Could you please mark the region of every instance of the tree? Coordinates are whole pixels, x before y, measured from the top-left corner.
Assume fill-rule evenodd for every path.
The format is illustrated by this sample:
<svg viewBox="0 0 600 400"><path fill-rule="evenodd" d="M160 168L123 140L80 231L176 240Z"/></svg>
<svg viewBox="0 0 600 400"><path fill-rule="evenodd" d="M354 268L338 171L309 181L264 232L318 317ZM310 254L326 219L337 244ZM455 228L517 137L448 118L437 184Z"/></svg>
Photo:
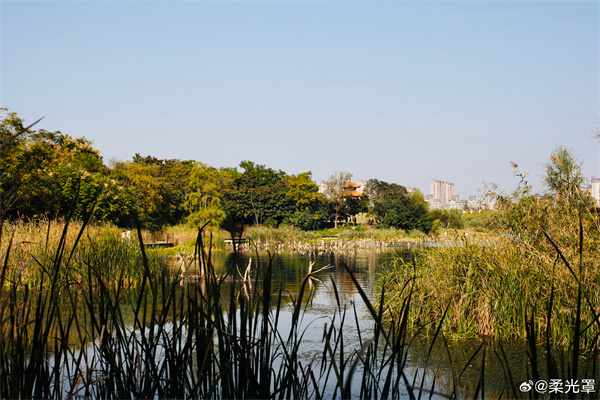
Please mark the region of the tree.
<svg viewBox="0 0 600 400"><path fill-rule="evenodd" d="M26 173L29 169L27 161L25 161L24 156L27 151L27 144L32 131L24 126L24 122L15 112L10 112L5 108L0 108L0 114L1 118L0 125L0 217L4 217L8 213L15 212L21 199L20 194L23 193L23 187L27 184Z"/></svg>
<svg viewBox="0 0 600 400"><path fill-rule="evenodd" d="M299 228L305 230L316 229L320 227L325 216L324 209L325 202L324 198L315 182L311 180L312 172L305 172L295 175L286 176L286 200L288 203L288 209L293 213L288 216L286 221Z"/></svg>
<svg viewBox="0 0 600 400"><path fill-rule="evenodd" d="M369 196L371 204L369 213L384 226L408 230L414 229L418 229L426 233L430 231L432 225L428 213L428 207L421 192L417 191L409 194L404 186L372 179L368 182L366 191Z"/></svg>
<svg viewBox="0 0 600 400"><path fill-rule="evenodd" d="M584 183L584 178L581 171L581 162L573 155L571 151L563 146L558 146L553 152L550 157L550 161L545 164L546 171L546 175L544 179L545 184L550 191L555 194L557 199L572 199L579 198L581 190L580 186Z"/></svg>
<svg viewBox="0 0 600 400"><path fill-rule="evenodd" d="M34 131L23 127L23 121L14 113L8 113L1 121L2 130L0 166L1 170L0 187L3 206L2 214L6 214L10 217L38 218L44 216L52 218L72 214L77 218L87 218L93 214L97 219L123 223L123 217L131 211L131 197L128 202L122 185L108 178L108 170L104 165L98 150L93 147L91 142L84 138L73 138L60 132Z"/></svg>
<svg viewBox="0 0 600 400"><path fill-rule="evenodd" d="M286 189L286 198L294 212L311 211L321 206L323 201L323 196L319 193L319 189L315 182L311 180L312 172L305 172L295 175L290 175L285 177Z"/></svg>
<svg viewBox="0 0 600 400"><path fill-rule="evenodd" d="M369 196L371 205L369 212L377 221L385 225L390 226L391 213L395 211L406 200L408 193L405 187L394 183L389 183L377 180L378 179L372 179L367 182L366 192Z"/></svg>
<svg viewBox="0 0 600 400"><path fill-rule="evenodd" d="M241 173L235 169L222 170L223 209L226 215L223 226L232 233L232 229L241 234L240 226L251 224L271 224L278 225L293 212L286 196L287 187L286 182L286 175L282 170L278 171L250 161L242 161L239 166L245 170Z"/></svg>
<svg viewBox="0 0 600 400"><path fill-rule="evenodd" d="M181 222L186 215L185 202L185 183L192 167L192 161L162 160L150 156L141 158L137 153L132 162L119 162L114 165L111 173L115 179L125 182L134 194L136 218L146 228L153 232L160 231L164 225L173 225Z"/></svg>
<svg viewBox="0 0 600 400"><path fill-rule="evenodd" d="M186 207L189 213L187 217L187 222L195 226L201 226L208 222L212 226L219 226L225 215L222 204L221 181L219 175L219 171L200 162L194 162L187 179Z"/></svg>
<svg viewBox="0 0 600 400"><path fill-rule="evenodd" d="M455 229L463 229L465 224L462 211L458 209L445 210L439 209L429 211L429 219L433 221L438 220L442 226Z"/></svg>
<svg viewBox="0 0 600 400"><path fill-rule="evenodd" d="M326 197L330 213L330 217L332 217L334 221L334 225L337 229L337 225L340 218L347 216L347 205L345 201L346 194L342 186L347 182L350 181L353 175L351 173L343 171L339 171L332 174L325 183L325 197Z"/></svg>
<svg viewBox="0 0 600 400"><path fill-rule="evenodd" d="M368 195L364 194L360 196L352 195L345 196L345 200L347 213L351 220L354 225L356 225L356 215L367 212L368 210L369 200Z"/></svg>
<svg viewBox="0 0 600 400"><path fill-rule="evenodd" d="M17 157L14 156L22 150L20 143L23 137L29 132L29 128L39 122L39 120L28 127L24 127L21 119L14 113L8 113L8 109L0 108L0 210L0 243L2 238L3 226L6 213L10 210L17 198L17 193L18 186L12 182L8 175L8 171Z"/></svg>
<svg viewBox="0 0 600 400"><path fill-rule="evenodd" d="M263 165L256 164L250 161L242 161L239 166L245 169L238 182L245 193L244 197L248 203L250 212L245 216L253 218L254 224L261 224L265 223L274 224L278 224L282 222L286 215L289 215L290 210L286 201L286 184L285 180L286 174L280 170L276 171Z"/></svg>
<svg viewBox="0 0 600 400"><path fill-rule="evenodd" d="M235 251L235 239L242 237L245 223L246 205L238 200L242 194L240 188L237 184L241 174L236 168L222 168L219 175L222 198L222 207L225 215L221 223L221 227L228 231L231 235L233 245Z"/></svg>

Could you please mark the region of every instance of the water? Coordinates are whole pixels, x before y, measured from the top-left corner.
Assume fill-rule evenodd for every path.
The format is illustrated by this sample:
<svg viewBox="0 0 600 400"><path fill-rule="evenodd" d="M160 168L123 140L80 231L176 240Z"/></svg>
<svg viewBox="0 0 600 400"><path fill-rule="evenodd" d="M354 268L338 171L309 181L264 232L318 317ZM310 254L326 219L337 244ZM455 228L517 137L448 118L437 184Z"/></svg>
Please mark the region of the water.
<svg viewBox="0 0 600 400"><path fill-rule="evenodd" d="M298 253L280 253L273 256L272 263L273 278L271 283L273 290L280 289L284 295L278 329L284 340L292 329L293 300L297 298L303 279L307 276L311 263L315 278L300 325L296 327L302 338L299 355L303 365L322 359L324 344L324 333L330 326L336 326L343 335L343 343L346 355L359 350L362 344L373 336L373 321L357 288L344 266L348 266L362 288L374 304L377 294L373 292L378 271L396 257L409 258L409 252L401 248L383 249L358 249L337 253L306 254ZM531 379L527 366L526 347L524 343L507 343L502 348L506 356L498 357L501 352L499 344L488 344L480 348L482 342L478 340L454 342L438 338L430 353L431 337L415 336L408 350L408 366L404 371L412 385L448 394L456 390L455 395L459 398L474 397L480 382L481 370L484 369L484 389L486 397L512 398L514 393L506 372L506 367L510 368L515 387ZM244 295L239 283L245 273L246 267L250 265L250 282L256 287L268 262L269 254L265 252L257 254L245 254L217 253L212 255L217 274L224 275L234 267L236 272L225 279L225 287L222 293L229 295L228 285L234 280L238 281L234 287L237 291L236 296ZM86 360L91 360L90 365L99 363L97 341L81 351L86 352ZM354 375L352 395L357 396L362 372L359 368ZM324 398L333 396L334 379L330 379L325 386ZM543 376L546 362L541 348L538 357ZM135 338L140 333L132 330L126 336ZM164 329L168 337L172 331L168 323ZM162 349L154 357L163 358ZM193 266L187 273L195 274ZM136 340L131 340L131 346L136 345ZM407 391L400 394L408 397Z"/></svg>
<svg viewBox="0 0 600 400"><path fill-rule="evenodd" d="M378 271L395 258L410 259L410 254L406 248L380 248L375 249L356 249L339 253L305 254L297 253L283 253L274 255L272 288L280 287L291 297L296 296L312 262L314 271L328 267L314 276L319 279L315 283L311 301L307 308L300 328L304 333L302 351L306 361L320 355L323 348L323 334L325 327L340 321L339 305L348 312L343 327L345 348L358 351L362 343L372 335L373 322L352 279L343 266L347 264L374 305L377 294L373 293ZM527 356L528 348L525 342L513 343L486 343L483 347L481 339L454 341L438 338L430 353L431 337L416 336L409 350L409 367L406 372L409 378L416 377L415 386L421 386L421 378L425 373L426 379L424 386L430 389L435 376L435 391L451 394L455 388L458 397L473 397L480 382L483 368L485 397L513 397L515 393L508 374L509 369L517 395L519 385L531 379L531 370ZM213 259L218 272L225 272L232 265L238 264L242 275L251 258L251 268L254 272L266 266L269 255L265 253L247 253L240 256L232 254L217 254ZM292 306L288 304L282 317L281 330L287 333L291 323ZM539 368L542 378L546 376L546 362L544 348L538 350ZM334 283L337 288L339 301L333 289ZM560 349L556 349L555 356L559 357ZM589 379L595 377L590 373Z"/></svg>
<svg viewBox="0 0 600 400"><path fill-rule="evenodd" d="M371 300L375 305L377 296L373 288L377 279L377 272L396 257L407 259L411 256L407 249L398 248L378 249L356 249L340 253L305 254L297 253L274 254L272 264L273 273L272 288L281 288L289 299L297 297L302 281L308 273L310 263L314 263L312 272L328 267L317 273L312 296L299 329L303 334L301 353L306 362L322 354L324 329L341 320L340 307L347 312L342 328L344 332L344 345L348 351L359 350L362 342L370 338L373 331L373 321L369 314L356 286L343 266L347 265ZM458 396L473 396L480 379L482 364L485 371L485 391L487 396L497 397L508 390L508 381L503 366L494 350L500 353L499 346L486 345L485 360L481 360L484 354L483 347L474 359L470 360L482 343L478 340L452 342L439 339L428 358L431 339L427 337L416 337L410 348L408 358L410 366L405 372L410 379L416 377L415 386L420 386L422 374L426 375L425 387L431 389L434 375L436 391L450 394L456 386ZM217 253L212 256L216 271L223 274L232 266L239 266L238 279L242 276L250 262L252 279L267 265L269 254L262 252L239 255ZM527 381L526 358L526 347L524 343L503 346L515 382ZM281 332L290 332L293 306L289 302L284 306L279 328ZM335 296L334 284L337 288L339 299Z"/></svg>
<svg viewBox="0 0 600 400"><path fill-rule="evenodd" d="M284 294L284 303L281 330L285 332L290 329L292 308L291 300L297 298L303 280L307 275L310 263L314 263L312 269L315 279L312 285L307 285L308 303L303 319L303 325L298 328L304 331L304 344L315 343L315 347L322 348L322 341L324 325L330 326L335 315L341 309L346 309L348 314L344 328L348 333L349 345L358 345L355 312L357 316L361 332L371 331L373 324L357 288L343 265L347 264L364 291L371 296L378 268L388 263L395 257L406 255L405 251L393 251L359 250L342 253L330 253L315 255L292 253L283 253L274 255L272 262L273 279L271 285L273 289L281 289ZM245 269L251 262L252 278L256 278L257 272L265 268L268 262L268 253L264 252L258 255L249 253L238 256L231 254L218 254L213 258L216 273L224 273L233 265L240 265L238 278L245 273ZM335 296L334 284L337 289L339 299Z"/></svg>

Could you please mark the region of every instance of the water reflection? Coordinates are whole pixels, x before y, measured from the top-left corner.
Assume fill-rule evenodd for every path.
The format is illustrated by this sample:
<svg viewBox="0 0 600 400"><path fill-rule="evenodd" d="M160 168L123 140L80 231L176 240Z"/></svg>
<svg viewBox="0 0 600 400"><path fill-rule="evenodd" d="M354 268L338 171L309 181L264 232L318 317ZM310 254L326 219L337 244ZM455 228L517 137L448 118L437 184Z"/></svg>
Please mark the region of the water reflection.
<svg viewBox="0 0 600 400"><path fill-rule="evenodd" d="M296 327L303 337L300 355L307 363L322 356L324 330L345 320L340 327L344 334L344 346L353 351L360 349L362 343L373 335L373 322L353 281L343 266L348 266L363 289L372 300L377 297L373 290L378 271L396 257L410 259L410 253L404 248L385 249L377 248L315 254L283 252L274 255L264 252L239 254L227 253L214 254L213 261L217 273L229 276L224 285L238 284L248 264L252 266L250 275L254 282L255 288L260 291L260 281L271 256L273 272L271 286L274 290L281 288L284 295L282 314L280 318L279 329L283 336L291 331L293 304L299 293L302 282L314 262L313 271L328 266L331 267L316 274L315 287L300 326ZM453 342L440 336L431 350L431 337L417 336L410 345L408 358L409 366L405 372L414 385L431 388L435 380L435 391L449 394L453 392L458 398L472 397L477 390L483 370L485 396L500 397L512 397L513 393L507 371L509 367L516 386L530 378L531 372L528 368L527 349L525 343L510 343L503 346L489 343L482 347L479 340ZM539 351L539 372L546 377L544 353ZM595 373L591 372L589 378L594 378ZM230 293L228 289L221 293Z"/></svg>

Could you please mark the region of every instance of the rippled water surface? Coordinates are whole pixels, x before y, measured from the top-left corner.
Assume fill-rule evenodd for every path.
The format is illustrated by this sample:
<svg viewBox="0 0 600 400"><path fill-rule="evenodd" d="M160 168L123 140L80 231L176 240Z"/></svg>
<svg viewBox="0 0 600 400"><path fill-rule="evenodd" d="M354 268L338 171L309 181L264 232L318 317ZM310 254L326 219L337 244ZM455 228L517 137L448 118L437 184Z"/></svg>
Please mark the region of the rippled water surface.
<svg viewBox="0 0 600 400"><path fill-rule="evenodd" d="M397 248L357 249L341 253L308 254L292 253L275 254L272 261L273 275L272 288L282 287L284 293L291 298L297 295L302 281L307 274L310 262L314 262L313 271L328 267L315 276L320 280L315 283L313 297L308 305L300 328L304 334L302 352L306 360L319 356L322 352L324 327L340 321L341 315L333 286L337 287L341 308L346 310L346 318L343 325L344 333L344 344L349 351L359 349L361 341L368 339L372 333L373 322L352 279L343 266L348 265L363 289L375 304L376 295L373 291L378 271L399 256L409 260L410 254L407 249ZM493 344L480 348L482 341L476 340L456 342L440 338L430 352L431 338L417 335L411 344L409 351L409 368L406 372L410 379L416 378L413 385L420 386L422 374L426 374L426 387L431 388L435 376L435 390L445 393L451 393L455 387L459 396L472 397L480 380L482 367L485 376L483 389L488 396L501 396L511 398L512 394L507 393L510 387L506 367L509 367L515 384L528 380L526 348L525 343ZM232 254L214 254L214 263L218 272L224 273L232 266L239 266L238 279L250 262L252 272L267 266L269 253L236 255ZM291 321L292 305L288 302L283 308L280 328L281 332L289 332ZM545 357L540 350L540 368L545 370Z"/></svg>

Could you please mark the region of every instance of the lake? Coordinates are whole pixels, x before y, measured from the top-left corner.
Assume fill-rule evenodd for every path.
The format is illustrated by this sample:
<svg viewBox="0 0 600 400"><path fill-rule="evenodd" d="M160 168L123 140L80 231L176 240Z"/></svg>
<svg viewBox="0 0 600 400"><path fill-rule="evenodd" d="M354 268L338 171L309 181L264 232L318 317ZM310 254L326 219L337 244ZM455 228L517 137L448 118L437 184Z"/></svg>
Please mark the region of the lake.
<svg viewBox="0 0 600 400"><path fill-rule="evenodd" d="M310 366L313 388L318 388L321 398L340 396L332 366L342 371L340 375L347 378L354 360L360 359L350 381L352 398L359 398L365 374L376 377L373 391L379 393L386 376L390 360L380 339L379 346L369 342L375 334L375 323L345 264L373 305L378 296L373 290L380 270L396 258L411 259L408 250L399 246L317 253L283 252L272 255L271 293L282 293L280 307L276 313L277 297L270 302L269 329L261 330L263 310L261 303L242 314L240 309L251 303L252 293L262 294L262 275L269 262L269 252L238 254L217 251L212 258L221 285L191 279L174 288L174 302L160 309L164 297L158 292L152 296L146 291L146 300L157 299L161 323L138 323L136 328L130 320L126 301L116 314L124 323L102 326L89 345L79 350L69 351L61 359L49 358L49 366L58 365L65 390L102 395L120 387L110 381L104 386L105 378L114 376L124 380L120 394L126 395L141 382L150 385L159 380L168 386L170 382L186 385L177 389L191 397L200 384L196 379L206 379L207 393L225 394L211 391L216 377L224 382L229 371L235 387L248 387L249 381L239 375L245 365L253 365L253 372L262 371L262 364L252 361L260 359L263 349L267 349L268 370L281 379L278 371L291 371L305 379L303 372ZM469 398L478 397L511 398L520 396L519 385L531 380L525 343L484 343L479 340L451 341L440 335L431 349L433 326L429 336L409 332L401 346L406 362L401 374L395 374L398 389L394 397L409 398L408 386L435 392L432 398ZM307 285L298 322L293 324L296 301L311 264L314 279L311 286ZM197 377L203 354L210 354L219 369ZM538 359L541 376L546 377L544 351L539 348ZM190 277L199 274L194 264L186 269ZM284 369L291 361L299 363L300 369ZM145 396L156 397L158 392L150 388ZM220 294L215 296L205 293L219 287ZM369 352L361 353L364 343L370 345ZM278 389L277 382L271 381L269 390ZM316 397L310 390L299 397ZM81 383L76 374L82 374L88 383ZM264 336L273 344L261 346ZM107 316L113 315L111 307L104 307ZM372 355L372 360L364 362L363 354ZM251 278L243 282L247 267ZM253 332L242 335L242 328ZM330 335L342 339L329 341ZM203 303L200 298L205 295L209 299ZM586 366L582 361L580 370L585 371ZM429 391L422 394L429 399ZM296 353L293 359L286 355Z"/></svg>
<svg viewBox="0 0 600 400"><path fill-rule="evenodd" d="M399 247L385 248L355 249L342 252L303 253L295 252L273 254L272 266L273 272L272 289L281 288L290 299L298 295L302 281L307 275L310 263L314 261L313 272L328 267L315 275L314 289L311 299L306 306L305 313L299 330L303 332L301 356L306 362L321 356L325 328L339 322L342 316L339 311L338 302L347 312L344 324L339 328L344 330L344 345L348 352L360 350L361 344L373 334L373 321L353 281L343 265L347 264L374 305L376 295L373 291L379 269L386 267L394 258L410 259L409 249ZM507 392L510 386L504 366L499 360L498 354L504 352L503 361L508 364L516 386L528 380L526 348L525 343L504 344L501 351L499 344L485 344L485 359L482 363L484 353L481 340L455 341L438 339L429 356L431 338L421 335L415 337L410 346L408 356L409 367L405 372L410 379L414 379L414 385L449 394L456 388L456 394L460 397L473 397L481 377L481 368L484 368L484 388L486 396L499 397L504 391L504 396L513 397ZM216 272L224 273L232 266L239 266L236 279L240 280L249 264L252 278L256 279L256 271L266 267L269 256L268 252L242 254L224 253L212 254ZM282 332L288 332L291 324L292 303L288 302L284 307L279 326ZM545 370L545 358L540 354L540 369ZM421 382L424 373L427 379ZM360 382L352 384L358 388ZM356 374L356 379L360 379L360 374ZM337 288L337 297L333 286Z"/></svg>

